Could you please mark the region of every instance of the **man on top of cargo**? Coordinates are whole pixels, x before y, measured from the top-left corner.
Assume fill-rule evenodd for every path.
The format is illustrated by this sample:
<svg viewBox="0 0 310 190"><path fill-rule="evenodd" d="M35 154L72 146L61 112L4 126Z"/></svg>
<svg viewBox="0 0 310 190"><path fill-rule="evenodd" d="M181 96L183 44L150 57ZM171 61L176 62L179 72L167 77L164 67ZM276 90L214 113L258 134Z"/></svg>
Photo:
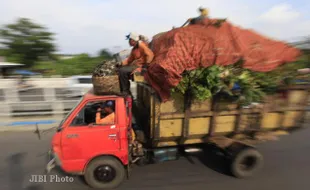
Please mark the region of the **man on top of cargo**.
<svg viewBox="0 0 310 190"><path fill-rule="evenodd" d="M183 27L187 25L189 22L190 26L192 24L196 24L202 21L203 19L208 18L208 14L209 14L207 9L205 8L200 7L198 10L199 10L200 14L200 16L194 18L190 18L181 26Z"/></svg>
<svg viewBox="0 0 310 190"><path fill-rule="evenodd" d="M99 108L97 109L96 118L96 124L114 124L115 120L115 116L114 109L115 109L113 101L106 101L103 105L103 109L107 115L106 117L102 118L101 117L101 108Z"/></svg>
<svg viewBox="0 0 310 190"><path fill-rule="evenodd" d="M141 72L143 68L147 68L147 65L150 64L154 57L154 53L152 51L145 42L141 41L139 35L135 33L130 33L130 34L126 36L129 41L130 46L134 47L132 48L130 56L121 63L121 67L122 66L119 70L119 75L120 89L122 93L126 94L130 94L130 81L129 83L130 75L136 72Z"/></svg>

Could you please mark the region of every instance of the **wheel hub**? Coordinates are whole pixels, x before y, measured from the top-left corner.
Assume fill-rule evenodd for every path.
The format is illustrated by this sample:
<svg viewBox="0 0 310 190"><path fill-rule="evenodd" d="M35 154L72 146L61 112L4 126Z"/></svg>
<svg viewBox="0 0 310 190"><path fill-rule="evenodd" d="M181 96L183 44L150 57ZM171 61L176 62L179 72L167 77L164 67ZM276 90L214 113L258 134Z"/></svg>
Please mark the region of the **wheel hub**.
<svg viewBox="0 0 310 190"><path fill-rule="evenodd" d="M247 171L251 170L255 167L256 163L256 158L252 156L248 156L244 158L240 164L240 166L242 169L243 170Z"/></svg>
<svg viewBox="0 0 310 190"><path fill-rule="evenodd" d="M114 168L108 165L102 165L104 166L100 166L95 169L94 174L96 180L102 182L106 183L109 182L113 181L116 176L116 172Z"/></svg>

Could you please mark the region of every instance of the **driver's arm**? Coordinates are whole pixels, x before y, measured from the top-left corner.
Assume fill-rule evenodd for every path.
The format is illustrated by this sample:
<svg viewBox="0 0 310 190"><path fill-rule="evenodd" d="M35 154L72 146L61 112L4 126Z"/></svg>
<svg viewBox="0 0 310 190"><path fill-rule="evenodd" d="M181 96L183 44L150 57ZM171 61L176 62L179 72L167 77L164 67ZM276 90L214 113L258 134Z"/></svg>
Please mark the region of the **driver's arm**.
<svg viewBox="0 0 310 190"><path fill-rule="evenodd" d="M97 112L96 115L96 124L114 124L115 115L114 112L110 114L103 118L101 118L101 112Z"/></svg>
<svg viewBox="0 0 310 190"><path fill-rule="evenodd" d="M99 111L97 111L96 116L96 124L100 124L101 118L101 112Z"/></svg>

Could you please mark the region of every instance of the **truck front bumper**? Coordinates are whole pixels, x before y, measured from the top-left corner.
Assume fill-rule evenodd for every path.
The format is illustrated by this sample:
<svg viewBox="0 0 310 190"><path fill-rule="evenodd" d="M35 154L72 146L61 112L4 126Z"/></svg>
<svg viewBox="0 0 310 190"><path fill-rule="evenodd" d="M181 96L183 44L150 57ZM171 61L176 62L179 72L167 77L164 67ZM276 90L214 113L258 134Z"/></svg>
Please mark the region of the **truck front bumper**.
<svg viewBox="0 0 310 190"><path fill-rule="evenodd" d="M60 166L61 168L61 162L58 156L55 152L52 151L54 150L49 150L47 154L47 164L45 169L46 171L46 173L50 173L52 169L56 167L56 166Z"/></svg>

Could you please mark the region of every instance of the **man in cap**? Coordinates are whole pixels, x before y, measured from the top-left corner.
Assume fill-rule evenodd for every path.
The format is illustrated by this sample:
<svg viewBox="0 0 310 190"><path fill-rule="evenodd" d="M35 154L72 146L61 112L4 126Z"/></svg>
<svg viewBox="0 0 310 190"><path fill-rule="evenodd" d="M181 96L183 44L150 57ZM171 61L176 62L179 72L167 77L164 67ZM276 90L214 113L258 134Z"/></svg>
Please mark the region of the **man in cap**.
<svg viewBox="0 0 310 190"><path fill-rule="evenodd" d="M139 35L135 33L130 33L130 34L126 36L129 41L129 45L133 47L131 51L131 53L129 57L123 61L122 60L121 66L119 70L119 74L120 88L121 92L125 94L130 94L130 85L129 78L130 80L130 75L137 71L141 71L143 67L144 68L147 68L148 64L150 64L154 57L154 53L152 51L145 42L141 41L140 39L140 35Z"/></svg>
<svg viewBox="0 0 310 190"><path fill-rule="evenodd" d="M103 109L107 114L108 115L103 118L101 118L101 108L99 108L97 109L96 118L96 124L114 124L115 120L115 115L114 110L115 112L114 102L112 101L106 101L103 105Z"/></svg>

